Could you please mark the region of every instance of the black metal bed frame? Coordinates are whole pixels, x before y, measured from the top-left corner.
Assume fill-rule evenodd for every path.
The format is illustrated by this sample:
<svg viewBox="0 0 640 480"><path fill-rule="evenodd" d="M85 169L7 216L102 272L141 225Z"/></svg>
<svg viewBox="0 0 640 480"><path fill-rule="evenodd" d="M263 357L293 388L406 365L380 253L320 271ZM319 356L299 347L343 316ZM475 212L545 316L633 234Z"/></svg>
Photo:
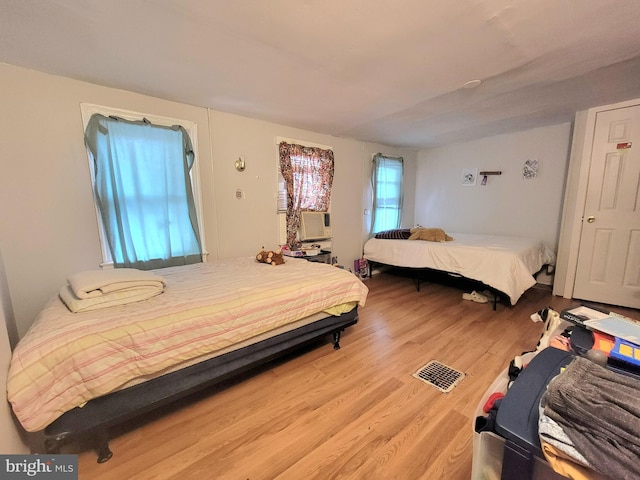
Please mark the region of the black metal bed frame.
<svg viewBox="0 0 640 480"><path fill-rule="evenodd" d="M424 267L417 268L413 267L401 267L368 260L369 268L369 277L371 278L375 266L381 266L390 268L396 271L407 273L409 277L413 278L417 291L420 292L420 283L428 281L425 278L428 273L431 278L437 275L451 279L460 283L464 282L466 284L472 285L477 289L488 290L493 293L492 307L495 312L497 309L497 304L504 298L509 298L506 294L480 281L467 278L462 275L450 272Z"/></svg>
<svg viewBox="0 0 640 480"><path fill-rule="evenodd" d="M357 306L350 312L337 316L330 316L239 349L125 389L91 400L84 406L75 408L65 413L40 432L33 433L22 431L24 439L34 453L60 453L61 447L77 440L89 442L96 451L99 464L108 461L113 455L109 447L110 429L118 426L205 389L236 377L328 335L332 335L334 349L339 349L341 333L345 328L358 322Z"/></svg>

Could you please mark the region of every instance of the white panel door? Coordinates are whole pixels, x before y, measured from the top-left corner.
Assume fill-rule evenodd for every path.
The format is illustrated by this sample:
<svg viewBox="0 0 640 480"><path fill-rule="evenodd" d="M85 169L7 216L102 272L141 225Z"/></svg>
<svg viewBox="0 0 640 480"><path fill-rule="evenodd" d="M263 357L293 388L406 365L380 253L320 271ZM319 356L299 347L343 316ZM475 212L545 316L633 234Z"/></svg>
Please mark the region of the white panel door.
<svg viewBox="0 0 640 480"><path fill-rule="evenodd" d="M601 112L597 114L579 252L574 291L575 298L640 309L640 105L629 107Z"/></svg>

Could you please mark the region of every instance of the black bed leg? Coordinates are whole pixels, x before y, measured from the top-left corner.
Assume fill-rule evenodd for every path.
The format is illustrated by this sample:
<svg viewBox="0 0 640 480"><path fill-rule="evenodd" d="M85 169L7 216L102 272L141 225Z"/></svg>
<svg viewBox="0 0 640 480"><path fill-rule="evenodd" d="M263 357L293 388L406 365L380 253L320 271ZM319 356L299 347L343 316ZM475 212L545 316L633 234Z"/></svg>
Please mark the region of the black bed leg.
<svg viewBox="0 0 640 480"><path fill-rule="evenodd" d="M334 350L336 350L340 349L340 343L339 345L341 334L341 332L339 331L333 333L333 341L334 345L333 346Z"/></svg>
<svg viewBox="0 0 640 480"><path fill-rule="evenodd" d="M59 454L60 452L60 445L58 441L55 437L49 437L51 438L46 438L44 441L44 451L48 454ZM31 450L33 451L30 453L38 453L39 449L36 449L36 451Z"/></svg>
<svg viewBox="0 0 640 480"><path fill-rule="evenodd" d="M99 463L104 463L112 458L113 454L109 447L109 440L107 432L101 432L96 437L96 452L98 456L97 461Z"/></svg>
<svg viewBox="0 0 640 480"><path fill-rule="evenodd" d="M108 443L105 444L97 450L98 457L97 460L98 463L104 463L111 459L113 455L112 451L109 448Z"/></svg>

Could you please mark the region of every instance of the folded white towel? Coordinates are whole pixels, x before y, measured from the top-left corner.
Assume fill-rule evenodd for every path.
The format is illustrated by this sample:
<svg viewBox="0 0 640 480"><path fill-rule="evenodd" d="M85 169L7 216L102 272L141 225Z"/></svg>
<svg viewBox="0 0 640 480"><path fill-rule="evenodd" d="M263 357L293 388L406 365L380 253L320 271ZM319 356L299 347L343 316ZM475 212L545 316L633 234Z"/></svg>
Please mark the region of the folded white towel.
<svg viewBox="0 0 640 480"><path fill-rule="evenodd" d="M69 285L66 285L60 289L59 294L60 298L71 312L75 313L101 309L114 306L127 304L146 300L162 293L163 287L141 286L123 289L95 297L82 299L77 297L71 289Z"/></svg>
<svg viewBox="0 0 640 480"><path fill-rule="evenodd" d="M131 268L114 268L116 269L95 270L83 271L70 276L67 280L71 290L77 298L82 299L95 298L105 294L133 287L144 287L146 286L163 289L166 284L165 279L161 276L149 271L145 271Z"/></svg>

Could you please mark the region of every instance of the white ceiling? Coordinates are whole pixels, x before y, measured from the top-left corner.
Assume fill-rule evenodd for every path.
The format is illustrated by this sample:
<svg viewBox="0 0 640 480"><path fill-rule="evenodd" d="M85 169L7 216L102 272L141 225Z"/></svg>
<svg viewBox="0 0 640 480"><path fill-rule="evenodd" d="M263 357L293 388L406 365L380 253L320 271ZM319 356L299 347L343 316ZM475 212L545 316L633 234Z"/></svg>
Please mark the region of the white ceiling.
<svg viewBox="0 0 640 480"><path fill-rule="evenodd" d="M0 58L1 62L327 134L413 148L424 148L573 120L576 110L640 97L640 0L625 0L154 0L0 0ZM462 84L476 78L484 81L477 89L463 89Z"/></svg>

